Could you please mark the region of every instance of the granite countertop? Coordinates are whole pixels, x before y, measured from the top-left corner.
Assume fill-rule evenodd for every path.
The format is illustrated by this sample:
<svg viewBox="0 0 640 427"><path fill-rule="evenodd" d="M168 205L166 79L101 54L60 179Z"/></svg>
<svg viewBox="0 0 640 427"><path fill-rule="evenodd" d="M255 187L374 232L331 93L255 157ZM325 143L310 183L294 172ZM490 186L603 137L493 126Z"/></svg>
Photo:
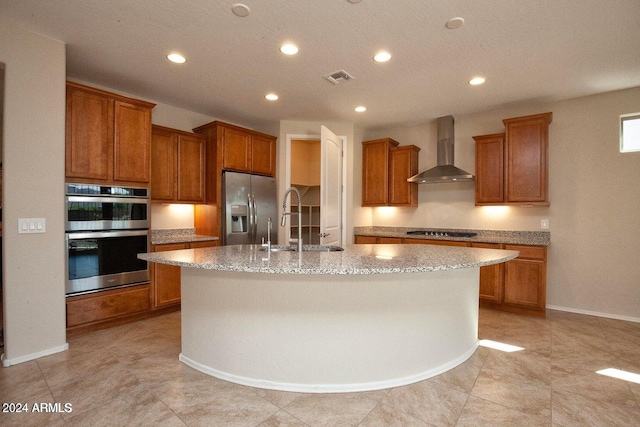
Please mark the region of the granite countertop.
<svg viewBox="0 0 640 427"><path fill-rule="evenodd" d="M470 237L434 236L418 235L408 235L406 231L421 230L427 230L427 228L415 227L396 227L368 226L366 227L354 227L354 235L359 236L388 237L411 239L421 239L438 240L459 241L483 243L499 243L504 244L527 245L550 246L550 232L536 231L519 231L497 230L463 229L444 229L428 228L428 230L433 230L441 233L450 232L475 232L478 236Z"/></svg>
<svg viewBox="0 0 640 427"><path fill-rule="evenodd" d="M196 234L195 228L187 228L183 229L165 229L151 230L151 243L155 245L160 244L185 243L207 241L215 241L220 239L216 236L200 235Z"/></svg>
<svg viewBox="0 0 640 427"><path fill-rule="evenodd" d="M504 262L517 257L518 251L425 245L389 245L354 244L344 246L344 252L262 252L259 245L235 245L210 248L177 250L139 254L138 258L151 262L187 267L216 270L256 273L341 275L350 274L382 274L424 272L476 267Z"/></svg>

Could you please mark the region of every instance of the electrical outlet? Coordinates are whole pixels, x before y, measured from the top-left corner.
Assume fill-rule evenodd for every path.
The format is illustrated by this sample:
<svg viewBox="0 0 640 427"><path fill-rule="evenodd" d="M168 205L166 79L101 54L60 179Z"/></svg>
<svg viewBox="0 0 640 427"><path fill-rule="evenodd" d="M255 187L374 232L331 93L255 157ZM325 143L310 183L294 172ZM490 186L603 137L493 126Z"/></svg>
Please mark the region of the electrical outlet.
<svg viewBox="0 0 640 427"><path fill-rule="evenodd" d="M541 228L544 229L549 229L549 220L547 219L541 219Z"/></svg>

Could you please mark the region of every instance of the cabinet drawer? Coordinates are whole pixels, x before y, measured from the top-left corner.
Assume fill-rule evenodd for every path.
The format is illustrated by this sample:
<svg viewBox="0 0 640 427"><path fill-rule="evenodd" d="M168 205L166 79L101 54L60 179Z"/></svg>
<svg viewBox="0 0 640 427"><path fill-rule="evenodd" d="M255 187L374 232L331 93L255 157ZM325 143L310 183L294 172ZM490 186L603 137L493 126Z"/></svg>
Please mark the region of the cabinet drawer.
<svg viewBox="0 0 640 427"><path fill-rule="evenodd" d="M149 285L142 285L133 287L103 292L82 296L67 300L67 327L70 327L123 316L139 312L145 311L150 309L150 289Z"/></svg>
<svg viewBox="0 0 640 427"><path fill-rule="evenodd" d="M530 259L543 260L546 258L546 248L539 246L513 245L504 245L504 250L514 250L520 252L518 258Z"/></svg>

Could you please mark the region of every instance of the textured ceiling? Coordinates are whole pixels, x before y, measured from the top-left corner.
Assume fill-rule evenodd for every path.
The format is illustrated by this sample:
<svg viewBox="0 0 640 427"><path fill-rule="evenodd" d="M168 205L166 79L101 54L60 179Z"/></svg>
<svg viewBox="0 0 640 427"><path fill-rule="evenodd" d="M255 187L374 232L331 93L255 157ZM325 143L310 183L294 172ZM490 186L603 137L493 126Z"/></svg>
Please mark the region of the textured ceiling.
<svg viewBox="0 0 640 427"><path fill-rule="evenodd" d="M640 86L640 0L504 0L482 1L456 0L364 0L354 5L346 0L245 0L252 13L246 18L235 17L230 8L236 1L190 0L0 0L0 16L15 20L24 27L67 43L67 77L83 80L257 129L272 121L287 120L341 121L367 127L425 122L442 115L457 115L487 110L528 100L550 101ZM322 77L343 68L356 79L335 86ZM284 41L296 42L301 52L289 58L277 50ZM371 57L381 49L390 51L394 57L386 64L376 64ZM174 65L164 57L173 50L187 56L187 64ZM465 25L453 31L444 27L448 19L459 16L465 18ZM478 74L487 78L486 84L477 87L468 86L467 81ZM276 92L281 99L272 103L263 98L267 92ZM355 113L356 105L366 105L366 113Z"/></svg>

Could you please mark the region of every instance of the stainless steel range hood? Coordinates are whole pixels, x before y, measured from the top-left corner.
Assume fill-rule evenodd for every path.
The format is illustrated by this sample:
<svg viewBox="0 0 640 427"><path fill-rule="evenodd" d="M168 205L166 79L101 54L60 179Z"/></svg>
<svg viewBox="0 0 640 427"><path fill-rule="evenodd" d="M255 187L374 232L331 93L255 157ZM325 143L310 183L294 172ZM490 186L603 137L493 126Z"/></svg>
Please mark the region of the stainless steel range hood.
<svg viewBox="0 0 640 427"><path fill-rule="evenodd" d="M455 182L474 181L475 177L471 174L454 166L454 119L452 115L437 118L437 166L427 170L409 178L408 182L423 184L424 183L448 183Z"/></svg>

